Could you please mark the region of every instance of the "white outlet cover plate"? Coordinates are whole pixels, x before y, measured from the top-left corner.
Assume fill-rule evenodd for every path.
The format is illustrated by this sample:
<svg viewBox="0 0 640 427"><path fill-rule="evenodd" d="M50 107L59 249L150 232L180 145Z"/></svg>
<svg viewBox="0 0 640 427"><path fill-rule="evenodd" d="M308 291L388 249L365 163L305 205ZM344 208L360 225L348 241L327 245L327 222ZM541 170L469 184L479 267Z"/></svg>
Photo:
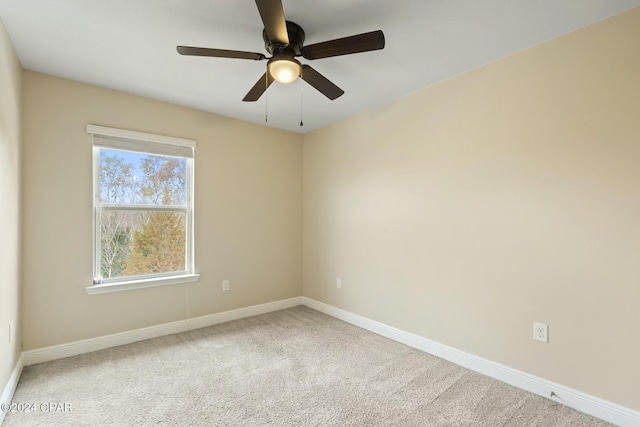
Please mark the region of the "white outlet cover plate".
<svg viewBox="0 0 640 427"><path fill-rule="evenodd" d="M548 343L548 326L549 325L541 323L535 322L533 324L533 338L534 340L543 342Z"/></svg>
<svg viewBox="0 0 640 427"><path fill-rule="evenodd" d="M341 288L342 283L341 278L337 278L336 285L337 288Z"/></svg>

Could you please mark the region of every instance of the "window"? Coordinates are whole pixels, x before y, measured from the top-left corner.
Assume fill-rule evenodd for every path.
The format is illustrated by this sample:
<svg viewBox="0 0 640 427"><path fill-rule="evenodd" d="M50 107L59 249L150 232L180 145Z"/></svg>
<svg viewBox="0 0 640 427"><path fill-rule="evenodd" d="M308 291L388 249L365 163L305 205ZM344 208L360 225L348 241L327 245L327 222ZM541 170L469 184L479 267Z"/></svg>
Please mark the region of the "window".
<svg viewBox="0 0 640 427"><path fill-rule="evenodd" d="M90 125L87 125L87 132L93 135L94 243L94 276L93 285L86 288L90 294L185 282L197 280L193 265L193 186L195 141Z"/></svg>

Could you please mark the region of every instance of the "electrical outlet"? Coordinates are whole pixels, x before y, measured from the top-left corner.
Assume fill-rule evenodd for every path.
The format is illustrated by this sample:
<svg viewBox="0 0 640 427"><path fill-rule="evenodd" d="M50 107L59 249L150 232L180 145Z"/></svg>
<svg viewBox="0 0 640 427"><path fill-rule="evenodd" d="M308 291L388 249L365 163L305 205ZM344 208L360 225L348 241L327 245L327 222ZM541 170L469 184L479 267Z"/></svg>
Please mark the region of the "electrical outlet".
<svg viewBox="0 0 640 427"><path fill-rule="evenodd" d="M340 289L342 285L341 277L340 279L338 276L336 283L336 287Z"/></svg>
<svg viewBox="0 0 640 427"><path fill-rule="evenodd" d="M546 324L534 322L533 325L533 339L539 341L543 342L548 343L548 325Z"/></svg>
<svg viewBox="0 0 640 427"><path fill-rule="evenodd" d="M14 340L15 339L14 334L15 326L14 328L14 323L12 320L9 324L9 343L12 343Z"/></svg>
<svg viewBox="0 0 640 427"><path fill-rule="evenodd" d="M230 281L228 280L223 280L222 285L222 290L225 291L229 291L230 283Z"/></svg>

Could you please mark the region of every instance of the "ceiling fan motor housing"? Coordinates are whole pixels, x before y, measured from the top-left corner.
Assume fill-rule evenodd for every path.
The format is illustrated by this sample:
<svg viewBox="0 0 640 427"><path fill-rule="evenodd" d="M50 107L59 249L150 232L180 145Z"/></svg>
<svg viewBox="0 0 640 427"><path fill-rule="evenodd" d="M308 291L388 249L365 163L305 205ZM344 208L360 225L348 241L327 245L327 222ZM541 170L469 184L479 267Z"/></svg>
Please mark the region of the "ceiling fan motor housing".
<svg viewBox="0 0 640 427"><path fill-rule="evenodd" d="M272 55L275 55L289 49L293 51L293 56L301 56L301 53L305 38L304 30L298 25L290 21L286 21L286 25L290 44L286 45L279 44L270 40L267 35L266 30L263 30L263 37L265 44L265 48L268 53Z"/></svg>

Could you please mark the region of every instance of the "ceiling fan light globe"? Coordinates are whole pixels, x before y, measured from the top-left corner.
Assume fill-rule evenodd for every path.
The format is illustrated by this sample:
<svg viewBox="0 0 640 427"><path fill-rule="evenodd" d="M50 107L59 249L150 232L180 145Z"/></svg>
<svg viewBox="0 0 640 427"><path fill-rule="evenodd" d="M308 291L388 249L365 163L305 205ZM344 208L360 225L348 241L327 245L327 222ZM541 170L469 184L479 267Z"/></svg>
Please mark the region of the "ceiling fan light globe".
<svg viewBox="0 0 640 427"><path fill-rule="evenodd" d="M269 72L273 78L277 81L281 83L289 83L293 81L299 77L301 72L301 66L299 62L294 59L280 59L278 60L272 61L268 64L268 68Z"/></svg>

